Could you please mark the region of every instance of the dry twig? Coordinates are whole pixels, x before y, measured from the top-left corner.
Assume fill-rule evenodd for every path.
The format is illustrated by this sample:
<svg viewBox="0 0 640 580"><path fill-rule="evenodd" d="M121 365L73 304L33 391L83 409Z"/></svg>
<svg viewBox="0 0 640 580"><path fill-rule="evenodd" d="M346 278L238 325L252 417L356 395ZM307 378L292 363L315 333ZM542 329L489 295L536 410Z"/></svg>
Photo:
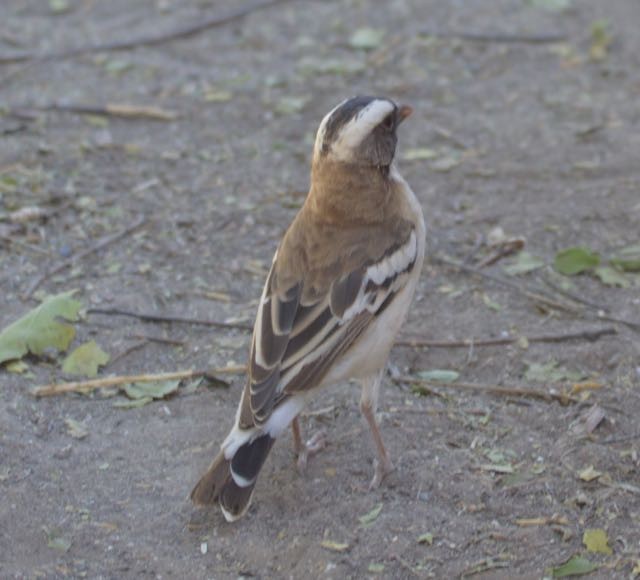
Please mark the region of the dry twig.
<svg viewBox="0 0 640 580"><path fill-rule="evenodd" d="M87 310L87 314L96 314L122 316L135 318L145 322L162 323L166 322L171 323L181 323L221 328L238 329L247 331L251 331L252 327L248 325L239 323L228 323L211 320L168 315L162 315L147 313L139 313L117 308L91 308Z"/></svg>
<svg viewBox="0 0 640 580"><path fill-rule="evenodd" d="M179 26L164 32L154 32L125 40L93 44L46 53L38 52L17 52L12 54L0 55L0 64L6 64L37 60L42 61L61 60L89 53L127 50L138 47L158 45L170 41L192 36L211 28L229 23L239 19L251 13L289 0L262 0L241 8L237 8L222 16L202 17L191 23Z"/></svg>
<svg viewBox="0 0 640 580"><path fill-rule="evenodd" d="M548 402L557 401L563 404L574 403L579 402L579 400L567 394L524 387L506 387L502 386L470 383L458 382L437 382L406 375L402 375L393 379L395 382L421 384L426 385L431 389L437 388L459 390L500 396L530 398L547 401Z"/></svg>
<svg viewBox="0 0 640 580"><path fill-rule="evenodd" d="M50 268L36 278L32 282L22 297L25 300L29 299L38 287L48 278L73 265L78 261L129 235L143 225L147 217L141 216L125 229L113 234L104 237L88 248L77 255L69 258Z"/></svg>
<svg viewBox="0 0 640 580"><path fill-rule="evenodd" d="M174 120L179 116L176 112L149 105L136 105L121 103L108 103L104 105L94 105L63 103L53 103L44 105L27 105L16 107L9 107L6 111L7 114L23 118L30 113L50 111L74 113L131 119L139 119L161 121L170 121Z"/></svg>
<svg viewBox="0 0 640 580"><path fill-rule="evenodd" d="M153 374L115 376L89 380L47 385L38 387L32 390L32 394L36 397L42 397L58 395L73 392L85 393L99 388L110 387L133 383L150 382L205 377L223 374L239 374L245 372L246 368L244 365L233 365L235 366L219 367L202 371L192 370Z"/></svg>
<svg viewBox="0 0 640 580"><path fill-rule="evenodd" d="M535 301L543 304L549 307L577 314L581 311L573 306L559 302L539 293L530 291L516 283L498 276L496 276L472 266L467 265L442 255L438 255L433 259L442 263L453 267L459 270L474 274L490 280L516 291Z"/></svg>
<svg viewBox="0 0 640 580"><path fill-rule="evenodd" d="M550 342L554 343L575 340L585 340L591 342L595 341L604 336L617 334L617 330L613 327L607 327L599 329L587 330L571 333L552 334L516 337L512 337L489 339L470 339L446 341L414 339L403 339L395 342L395 346L422 348L463 348L483 346L497 346L513 344L518 342L523 339L530 343L537 343Z"/></svg>
<svg viewBox="0 0 640 580"><path fill-rule="evenodd" d="M471 42L486 43L517 44L554 44L567 41L567 36L559 33L546 33L535 35L525 35L505 33L489 33L469 31L457 31L453 30L447 31L443 31L425 30L422 34L439 38L454 38Z"/></svg>

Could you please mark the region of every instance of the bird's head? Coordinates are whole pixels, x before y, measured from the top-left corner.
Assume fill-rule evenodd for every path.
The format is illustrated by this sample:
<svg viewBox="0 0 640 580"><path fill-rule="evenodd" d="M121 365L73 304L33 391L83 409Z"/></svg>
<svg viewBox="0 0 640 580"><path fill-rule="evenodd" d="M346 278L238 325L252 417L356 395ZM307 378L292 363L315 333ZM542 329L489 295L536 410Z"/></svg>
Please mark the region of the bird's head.
<svg viewBox="0 0 640 580"><path fill-rule="evenodd" d="M406 105L398 107L393 101L381 97L357 96L344 100L327 114L322 121L317 132L314 149L314 163L320 163L324 160L376 167L387 167L392 163L395 153L397 141L397 129L400 123L412 113L412 108Z"/></svg>

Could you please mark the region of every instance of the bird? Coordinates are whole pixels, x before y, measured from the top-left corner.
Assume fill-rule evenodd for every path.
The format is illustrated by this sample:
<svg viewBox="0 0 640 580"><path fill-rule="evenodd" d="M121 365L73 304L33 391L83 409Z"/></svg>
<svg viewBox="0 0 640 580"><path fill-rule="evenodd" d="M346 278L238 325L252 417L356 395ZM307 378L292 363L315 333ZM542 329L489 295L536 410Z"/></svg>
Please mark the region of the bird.
<svg viewBox="0 0 640 580"><path fill-rule="evenodd" d="M245 515L250 505L258 475L276 439L291 426L298 469L303 472L308 458L325 446L323 431L303 443L298 416L323 387L354 380L361 384L360 410L368 423L376 452L371 490L377 488L393 467L377 423L376 412L382 375L394 340L410 309L425 256L426 230L421 204L395 165L398 126L414 111L409 105L399 106L389 98L360 95L343 100L324 117L317 130L313 151L310 186L305 202L285 233L275 253L258 306L247 369L247 377L231 431L221 444L219 453L193 489L190 498L195 505L211 505L218 502L226 520L232 522Z"/></svg>

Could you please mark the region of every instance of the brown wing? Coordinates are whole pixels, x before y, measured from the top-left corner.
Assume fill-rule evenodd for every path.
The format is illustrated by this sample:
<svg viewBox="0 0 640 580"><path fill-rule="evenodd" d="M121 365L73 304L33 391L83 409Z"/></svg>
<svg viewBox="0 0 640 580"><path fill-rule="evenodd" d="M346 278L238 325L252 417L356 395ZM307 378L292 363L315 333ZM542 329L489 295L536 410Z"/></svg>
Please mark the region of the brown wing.
<svg viewBox="0 0 640 580"><path fill-rule="evenodd" d="M415 230L409 228L404 238L396 239L378 256L364 260L339 276L333 276L336 266L332 264L325 268L328 284L317 283L323 276L314 272L296 277L284 275L279 267L282 256L282 247L276 255L261 298L255 326L251 352L248 383L244 395L239 425L245 428L262 424L268 419L275 406L291 394L313 388L319 384L333 363L348 350L367 327L391 302L406 282L417 258L417 243ZM350 255L357 255L362 247L349 247Z"/></svg>

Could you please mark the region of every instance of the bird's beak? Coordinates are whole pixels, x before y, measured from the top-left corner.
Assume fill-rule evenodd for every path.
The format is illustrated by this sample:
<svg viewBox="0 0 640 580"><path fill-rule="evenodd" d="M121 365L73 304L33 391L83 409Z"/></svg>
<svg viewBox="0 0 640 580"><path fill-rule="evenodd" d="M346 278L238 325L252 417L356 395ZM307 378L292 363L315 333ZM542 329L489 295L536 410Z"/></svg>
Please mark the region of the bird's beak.
<svg viewBox="0 0 640 580"><path fill-rule="evenodd" d="M413 113L413 109L411 106L407 105L403 105L398 109L399 123L401 123Z"/></svg>

